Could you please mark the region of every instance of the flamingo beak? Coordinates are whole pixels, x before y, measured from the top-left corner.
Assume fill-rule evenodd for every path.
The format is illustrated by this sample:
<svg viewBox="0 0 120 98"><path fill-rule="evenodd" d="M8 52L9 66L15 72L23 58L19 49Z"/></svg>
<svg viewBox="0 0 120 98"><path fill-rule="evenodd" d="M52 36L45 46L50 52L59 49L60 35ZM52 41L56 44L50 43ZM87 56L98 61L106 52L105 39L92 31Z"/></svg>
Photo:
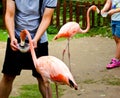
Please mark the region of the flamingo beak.
<svg viewBox="0 0 120 98"><path fill-rule="evenodd" d="M99 15L100 11L96 6L96 10Z"/></svg>
<svg viewBox="0 0 120 98"><path fill-rule="evenodd" d="M99 15L100 11L99 9L98 9L96 5L91 6L94 8L92 8L95 12L96 10Z"/></svg>
<svg viewBox="0 0 120 98"><path fill-rule="evenodd" d="M57 40L58 39L57 36L57 34L53 39L53 40Z"/></svg>

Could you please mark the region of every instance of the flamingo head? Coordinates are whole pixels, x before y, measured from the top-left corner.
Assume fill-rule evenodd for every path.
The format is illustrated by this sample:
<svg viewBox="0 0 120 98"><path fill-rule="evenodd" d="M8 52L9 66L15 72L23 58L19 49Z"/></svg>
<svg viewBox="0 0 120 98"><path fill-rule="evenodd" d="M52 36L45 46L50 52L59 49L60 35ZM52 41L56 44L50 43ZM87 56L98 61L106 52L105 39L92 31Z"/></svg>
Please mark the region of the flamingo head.
<svg viewBox="0 0 120 98"><path fill-rule="evenodd" d="M91 6L94 11L97 11L97 13L100 13L100 11L97 6L93 5Z"/></svg>
<svg viewBox="0 0 120 98"><path fill-rule="evenodd" d="M25 30L22 30L20 33L20 38L21 40L25 40L26 36Z"/></svg>
<svg viewBox="0 0 120 98"><path fill-rule="evenodd" d="M21 46L23 46L25 45L25 41L26 35L25 30L22 30L20 33L21 44L20 42Z"/></svg>
<svg viewBox="0 0 120 98"><path fill-rule="evenodd" d="M69 79L70 88L71 87L72 87L76 90L78 90L78 88L77 84L73 83L73 81Z"/></svg>
<svg viewBox="0 0 120 98"><path fill-rule="evenodd" d="M26 34L26 30L22 30L20 33L20 39L21 41L18 45L18 49L23 53L27 52L29 50L29 46L28 43L25 43Z"/></svg>
<svg viewBox="0 0 120 98"><path fill-rule="evenodd" d="M53 40L57 40L58 39L57 34L53 39Z"/></svg>

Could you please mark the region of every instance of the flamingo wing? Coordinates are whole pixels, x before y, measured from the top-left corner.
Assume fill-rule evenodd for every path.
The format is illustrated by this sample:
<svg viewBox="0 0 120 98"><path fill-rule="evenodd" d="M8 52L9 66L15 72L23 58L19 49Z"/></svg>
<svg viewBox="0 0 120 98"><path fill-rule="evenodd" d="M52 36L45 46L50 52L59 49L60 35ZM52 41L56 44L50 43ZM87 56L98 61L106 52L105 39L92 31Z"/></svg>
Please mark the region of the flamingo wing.
<svg viewBox="0 0 120 98"><path fill-rule="evenodd" d="M73 78L73 77L68 68L65 64L66 63L64 63L59 59L53 56L43 56L38 59L39 60L39 64L37 64L36 69L37 67L37 71L39 71L43 78L46 80L48 79L52 81L60 84L64 84L75 87L75 89L77 89L77 85L74 79ZM72 84L69 83L72 81Z"/></svg>
<svg viewBox="0 0 120 98"><path fill-rule="evenodd" d="M62 37L69 38L73 36L78 32L79 32L80 27L78 23L74 22L68 22L62 26L58 33L54 38L55 40Z"/></svg>

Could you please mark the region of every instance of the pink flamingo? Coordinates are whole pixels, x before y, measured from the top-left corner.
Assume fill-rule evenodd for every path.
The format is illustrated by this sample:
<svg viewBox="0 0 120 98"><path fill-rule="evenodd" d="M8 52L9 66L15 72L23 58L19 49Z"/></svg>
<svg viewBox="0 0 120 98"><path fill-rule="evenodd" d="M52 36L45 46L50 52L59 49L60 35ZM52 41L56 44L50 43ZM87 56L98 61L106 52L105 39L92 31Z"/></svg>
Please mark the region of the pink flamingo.
<svg viewBox="0 0 120 98"><path fill-rule="evenodd" d="M87 28L84 30L81 29L79 24L75 22L68 22L62 26L58 33L53 39L56 40L62 37L64 37L68 39L68 41L67 45L63 51L62 59L64 59L64 54L66 50L67 46L68 48L68 52L69 62L69 66L70 64L70 58L69 45L69 41L71 37L72 37L77 33L85 33L89 31L90 27L90 16L89 18L90 12L91 10L96 11L99 13L100 12L98 8L94 5L92 5L87 11ZM70 65L70 70L71 70L71 66Z"/></svg>
<svg viewBox="0 0 120 98"><path fill-rule="evenodd" d="M20 34L22 42L24 41L26 35L28 36L30 47L30 49L33 61L36 69L38 73L40 73L43 79L46 86L46 98L49 98L48 93L49 80L53 81L55 83L56 87L56 92L57 98L58 98L58 89L57 85L60 84L69 85L67 86L73 87L76 91L78 88L78 87L71 73L68 68L65 64L64 62L57 58L53 56L44 56L37 58L35 53L32 41L30 34L27 30L25 30L21 31L21 34Z"/></svg>

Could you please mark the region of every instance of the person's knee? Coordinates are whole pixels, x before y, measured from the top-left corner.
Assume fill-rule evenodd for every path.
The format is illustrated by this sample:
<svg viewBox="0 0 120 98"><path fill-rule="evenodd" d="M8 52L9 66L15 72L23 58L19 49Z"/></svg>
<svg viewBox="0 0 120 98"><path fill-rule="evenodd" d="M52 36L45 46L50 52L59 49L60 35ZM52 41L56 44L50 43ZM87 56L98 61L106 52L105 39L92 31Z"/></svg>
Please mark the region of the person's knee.
<svg viewBox="0 0 120 98"><path fill-rule="evenodd" d="M114 39L117 44L120 43L120 38L116 36L113 36Z"/></svg>
<svg viewBox="0 0 120 98"><path fill-rule="evenodd" d="M36 77L37 80L39 84L43 84L44 82L42 78L43 77Z"/></svg>
<svg viewBox="0 0 120 98"><path fill-rule="evenodd" d="M3 81L8 83L13 81L14 80L16 76L12 75L8 75L4 74L2 79Z"/></svg>

